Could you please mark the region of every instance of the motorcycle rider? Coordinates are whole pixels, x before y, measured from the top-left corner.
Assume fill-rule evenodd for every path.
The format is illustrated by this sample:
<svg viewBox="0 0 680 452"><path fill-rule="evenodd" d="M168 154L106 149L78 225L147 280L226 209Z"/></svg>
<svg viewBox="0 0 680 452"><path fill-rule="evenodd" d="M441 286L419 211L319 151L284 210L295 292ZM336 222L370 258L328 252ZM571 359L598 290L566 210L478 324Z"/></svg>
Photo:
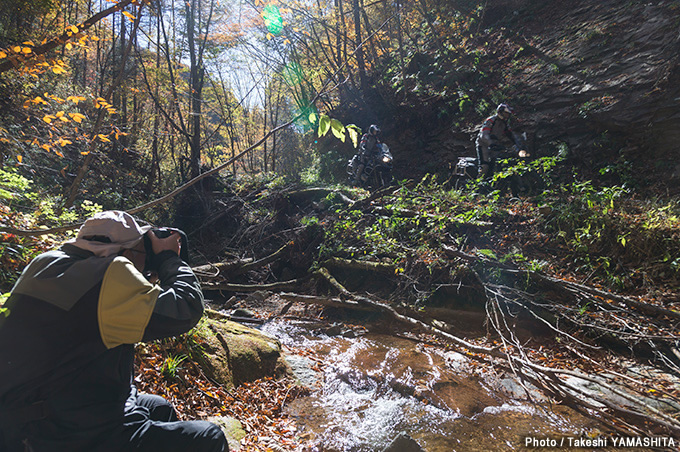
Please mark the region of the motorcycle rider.
<svg viewBox="0 0 680 452"><path fill-rule="evenodd" d="M486 119L482 125L476 140L476 145L479 173L483 178L488 179L493 175L495 159L499 156L491 148L496 145L505 137L514 143L518 150L522 148L522 143L518 136L514 134L509 124L509 120L514 110L506 103L500 103L496 110L496 114Z"/></svg>
<svg viewBox="0 0 680 452"><path fill-rule="evenodd" d="M361 177L366 166L369 162L377 156L381 149L381 140L380 142L381 129L376 125L371 125L367 133L363 135L359 145L359 151L360 163L357 168L354 180L354 185L361 185L362 181Z"/></svg>

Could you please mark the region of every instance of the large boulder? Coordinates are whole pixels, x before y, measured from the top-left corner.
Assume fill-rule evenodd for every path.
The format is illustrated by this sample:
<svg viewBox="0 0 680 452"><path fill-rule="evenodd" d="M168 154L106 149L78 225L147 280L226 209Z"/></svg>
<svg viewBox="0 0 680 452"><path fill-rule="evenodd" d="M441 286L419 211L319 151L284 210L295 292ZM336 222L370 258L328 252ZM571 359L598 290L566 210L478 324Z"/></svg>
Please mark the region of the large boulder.
<svg viewBox="0 0 680 452"><path fill-rule="evenodd" d="M209 377L229 388L265 377L280 377L289 374L289 369L281 353L281 345L279 341L266 335L255 329L225 319L225 317L213 311L208 311L208 316L203 326L199 329L199 333L204 340L203 353L200 358L202 367Z"/></svg>

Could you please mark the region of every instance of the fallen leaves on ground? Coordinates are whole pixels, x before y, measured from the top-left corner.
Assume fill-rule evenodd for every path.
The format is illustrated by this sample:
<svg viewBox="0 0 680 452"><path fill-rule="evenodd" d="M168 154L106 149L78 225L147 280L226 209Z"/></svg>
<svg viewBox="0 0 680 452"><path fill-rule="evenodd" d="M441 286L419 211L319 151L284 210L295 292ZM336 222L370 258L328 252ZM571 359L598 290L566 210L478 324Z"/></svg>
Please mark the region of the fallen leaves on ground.
<svg viewBox="0 0 680 452"><path fill-rule="evenodd" d="M230 416L240 421L246 433L241 450L245 452L251 451L294 450L299 442L295 422L284 414L283 408L297 397L305 394L307 390L290 379L274 379L269 377L245 384L230 390L210 380L195 362L189 358L181 361L172 372L168 370L168 360L186 353L181 341L177 340L165 343L160 341L138 346L136 365L136 385L141 392L163 396L174 405L180 419L185 420L205 419L212 416Z"/></svg>

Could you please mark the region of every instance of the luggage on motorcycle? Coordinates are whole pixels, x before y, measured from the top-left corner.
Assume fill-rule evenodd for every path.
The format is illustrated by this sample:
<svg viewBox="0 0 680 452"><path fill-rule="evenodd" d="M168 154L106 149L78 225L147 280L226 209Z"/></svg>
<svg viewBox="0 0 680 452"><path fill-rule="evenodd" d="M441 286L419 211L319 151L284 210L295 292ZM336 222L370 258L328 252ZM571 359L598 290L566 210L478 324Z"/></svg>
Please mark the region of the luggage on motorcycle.
<svg viewBox="0 0 680 452"><path fill-rule="evenodd" d="M456 165L454 171L454 176L468 177L474 180L477 176L478 169L477 166L477 159L473 157L459 157Z"/></svg>

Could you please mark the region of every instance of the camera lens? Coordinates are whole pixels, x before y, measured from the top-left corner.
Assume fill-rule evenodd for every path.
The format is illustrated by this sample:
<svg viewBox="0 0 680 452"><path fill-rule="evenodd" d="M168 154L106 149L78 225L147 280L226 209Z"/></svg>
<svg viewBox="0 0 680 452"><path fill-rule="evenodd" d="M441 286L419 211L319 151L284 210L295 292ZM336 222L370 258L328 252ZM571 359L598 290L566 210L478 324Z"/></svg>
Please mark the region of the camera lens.
<svg viewBox="0 0 680 452"><path fill-rule="evenodd" d="M165 238L169 237L172 233L172 231L168 229L162 228L164 229L154 229L153 231L156 236L157 237L162 239Z"/></svg>

